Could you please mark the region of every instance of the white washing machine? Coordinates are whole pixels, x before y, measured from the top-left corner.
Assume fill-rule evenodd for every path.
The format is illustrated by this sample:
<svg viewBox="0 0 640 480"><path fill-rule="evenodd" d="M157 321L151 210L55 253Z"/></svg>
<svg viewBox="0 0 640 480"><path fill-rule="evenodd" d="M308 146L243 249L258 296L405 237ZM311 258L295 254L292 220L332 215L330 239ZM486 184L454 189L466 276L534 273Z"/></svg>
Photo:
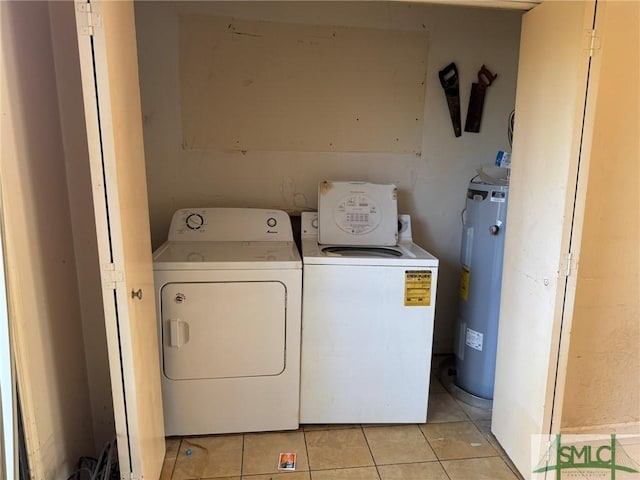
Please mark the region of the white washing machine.
<svg viewBox="0 0 640 480"><path fill-rule="evenodd" d="M296 429L299 424L299 384L302 262L293 239L290 217L284 212L275 210L223 208L180 209L173 216L167 242L153 253L156 292L165 425L166 435L187 435Z"/></svg>
<svg viewBox="0 0 640 480"><path fill-rule="evenodd" d="M318 243L318 216L314 213L302 213L301 225L303 262L303 315L300 423L421 423L426 422L438 269L438 259L413 243L409 215L396 216L396 225L400 225L398 244L392 247L364 247L324 245Z"/></svg>

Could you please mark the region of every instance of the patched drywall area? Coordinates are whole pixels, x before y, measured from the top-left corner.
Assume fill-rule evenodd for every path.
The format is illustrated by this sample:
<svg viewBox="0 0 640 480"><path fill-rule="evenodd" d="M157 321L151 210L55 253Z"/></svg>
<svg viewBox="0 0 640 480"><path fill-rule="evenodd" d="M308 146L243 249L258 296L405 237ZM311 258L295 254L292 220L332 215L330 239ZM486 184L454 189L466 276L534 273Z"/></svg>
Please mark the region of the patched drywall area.
<svg viewBox="0 0 640 480"><path fill-rule="evenodd" d="M605 26L602 32L601 52L602 56L587 192L569 356L561 426L565 431L616 432L637 433L640 426L640 231L640 144L637 133L640 129L640 57L628 45L640 45L640 4L636 2L608 2L603 9Z"/></svg>
<svg viewBox="0 0 640 480"><path fill-rule="evenodd" d="M498 149L508 150L507 119L514 105L521 12L392 2L148 2L136 2L136 18L152 243L155 249L165 240L172 213L179 208L198 206L281 208L293 214L317 208L317 184L323 180L356 180L397 184L399 211L412 215L414 240L440 258L434 352L451 352L458 306L460 223L468 183L480 165L492 163ZM195 102L208 103L209 97L199 93L185 103L180 22L192 18L215 23L215 18L233 18L227 31L225 60L209 63L222 52L206 52L206 44L196 48L203 54L200 81L206 80L210 67L216 86L226 91L211 91L212 98L229 103L223 109L231 114L224 144L208 142L220 132L212 131L209 120L222 121L213 104L200 106L194 111L207 111L204 119L189 116ZM487 91L480 133L464 133L456 139L437 71L454 61L460 73L460 97L463 125L471 88L483 63L499 76ZM284 59L298 58L301 69L313 68L314 62L298 53L311 51L311 45L297 45L297 41L318 41L317 48L324 51L323 64L316 78L300 71L291 87L297 105L288 104L289 89L281 89ZM287 39L284 57L261 55L267 42L232 33L245 31L243 24L275 34L275 43ZM333 31L353 36L339 44L323 37ZM362 67L355 69L339 63L355 57ZM331 92L332 101L317 101L320 92ZM204 129L203 138L184 137ZM424 74L424 85L417 86L418 73ZM359 51L330 52L334 47ZM265 121L270 112L279 122ZM416 62L417 56L426 61L426 67ZM314 32L321 32L321 38L313 40ZM242 47L242 55L229 55ZM198 35L197 27L188 34Z"/></svg>
<svg viewBox="0 0 640 480"><path fill-rule="evenodd" d="M180 99L184 150L227 151L375 152L419 154L422 142L423 114L427 52L427 36L426 32L255 21L208 15L184 15L179 18Z"/></svg>

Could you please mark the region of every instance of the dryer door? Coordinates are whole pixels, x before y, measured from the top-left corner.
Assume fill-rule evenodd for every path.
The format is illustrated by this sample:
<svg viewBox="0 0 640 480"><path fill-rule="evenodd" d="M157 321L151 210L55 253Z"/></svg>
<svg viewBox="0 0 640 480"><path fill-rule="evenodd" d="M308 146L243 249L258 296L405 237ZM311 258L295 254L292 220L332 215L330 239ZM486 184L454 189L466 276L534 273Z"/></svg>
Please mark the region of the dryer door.
<svg viewBox="0 0 640 480"><path fill-rule="evenodd" d="M163 372L166 377L175 380L229 378L279 375L284 369L285 364L286 286L280 282L272 281L236 282L174 283L166 284L161 291L163 354Z"/></svg>

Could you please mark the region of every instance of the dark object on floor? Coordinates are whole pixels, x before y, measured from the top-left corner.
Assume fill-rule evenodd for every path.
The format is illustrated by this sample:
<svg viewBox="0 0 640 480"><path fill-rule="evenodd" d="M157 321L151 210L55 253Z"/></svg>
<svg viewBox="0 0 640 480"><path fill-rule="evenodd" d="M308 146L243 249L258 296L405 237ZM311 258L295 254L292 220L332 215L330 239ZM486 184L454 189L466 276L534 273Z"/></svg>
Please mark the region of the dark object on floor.
<svg viewBox="0 0 640 480"><path fill-rule="evenodd" d="M116 480L120 478L120 473L117 458L116 441L115 438L107 443L97 459L90 457L80 457L77 468L66 480Z"/></svg>
<svg viewBox="0 0 640 480"><path fill-rule="evenodd" d="M486 410L492 410L492 400L488 400L474 395L457 386L456 383L456 375L455 358L452 356L444 359L439 364L437 372L439 379L446 390L456 399L474 407Z"/></svg>

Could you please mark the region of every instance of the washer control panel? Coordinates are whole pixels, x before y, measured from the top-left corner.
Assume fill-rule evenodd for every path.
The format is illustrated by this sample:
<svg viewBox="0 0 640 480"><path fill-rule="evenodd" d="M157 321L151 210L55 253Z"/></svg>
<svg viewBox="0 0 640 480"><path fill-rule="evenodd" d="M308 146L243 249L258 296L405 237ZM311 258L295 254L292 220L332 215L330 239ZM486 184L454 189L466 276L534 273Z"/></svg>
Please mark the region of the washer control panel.
<svg viewBox="0 0 640 480"><path fill-rule="evenodd" d="M362 235L367 234L376 229L382 220L379 208L375 200L363 193L349 194L336 204L333 214L336 225L344 232L353 235Z"/></svg>
<svg viewBox="0 0 640 480"><path fill-rule="evenodd" d="M317 239L318 235L318 212L301 212L301 235L305 237L311 236ZM398 233L398 239L399 243L406 242L412 242L411 217L407 214L399 214L397 223Z"/></svg>
<svg viewBox="0 0 640 480"><path fill-rule="evenodd" d="M301 236L313 236L317 241L318 231L318 212L301 212Z"/></svg>
<svg viewBox="0 0 640 480"><path fill-rule="evenodd" d="M187 208L178 210L174 213L169 231L168 240L175 241L293 241L293 237L290 218L286 212L279 210L274 210L250 208Z"/></svg>
<svg viewBox="0 0 640 480"><path fill-rule="evenodd" d="M392 184L375 184L364 182L346 182L324 181L319 184L318 203L319 243L323 244L365 246L385 246L396 245L398 240L397 219L397 187Z"/></svg>

